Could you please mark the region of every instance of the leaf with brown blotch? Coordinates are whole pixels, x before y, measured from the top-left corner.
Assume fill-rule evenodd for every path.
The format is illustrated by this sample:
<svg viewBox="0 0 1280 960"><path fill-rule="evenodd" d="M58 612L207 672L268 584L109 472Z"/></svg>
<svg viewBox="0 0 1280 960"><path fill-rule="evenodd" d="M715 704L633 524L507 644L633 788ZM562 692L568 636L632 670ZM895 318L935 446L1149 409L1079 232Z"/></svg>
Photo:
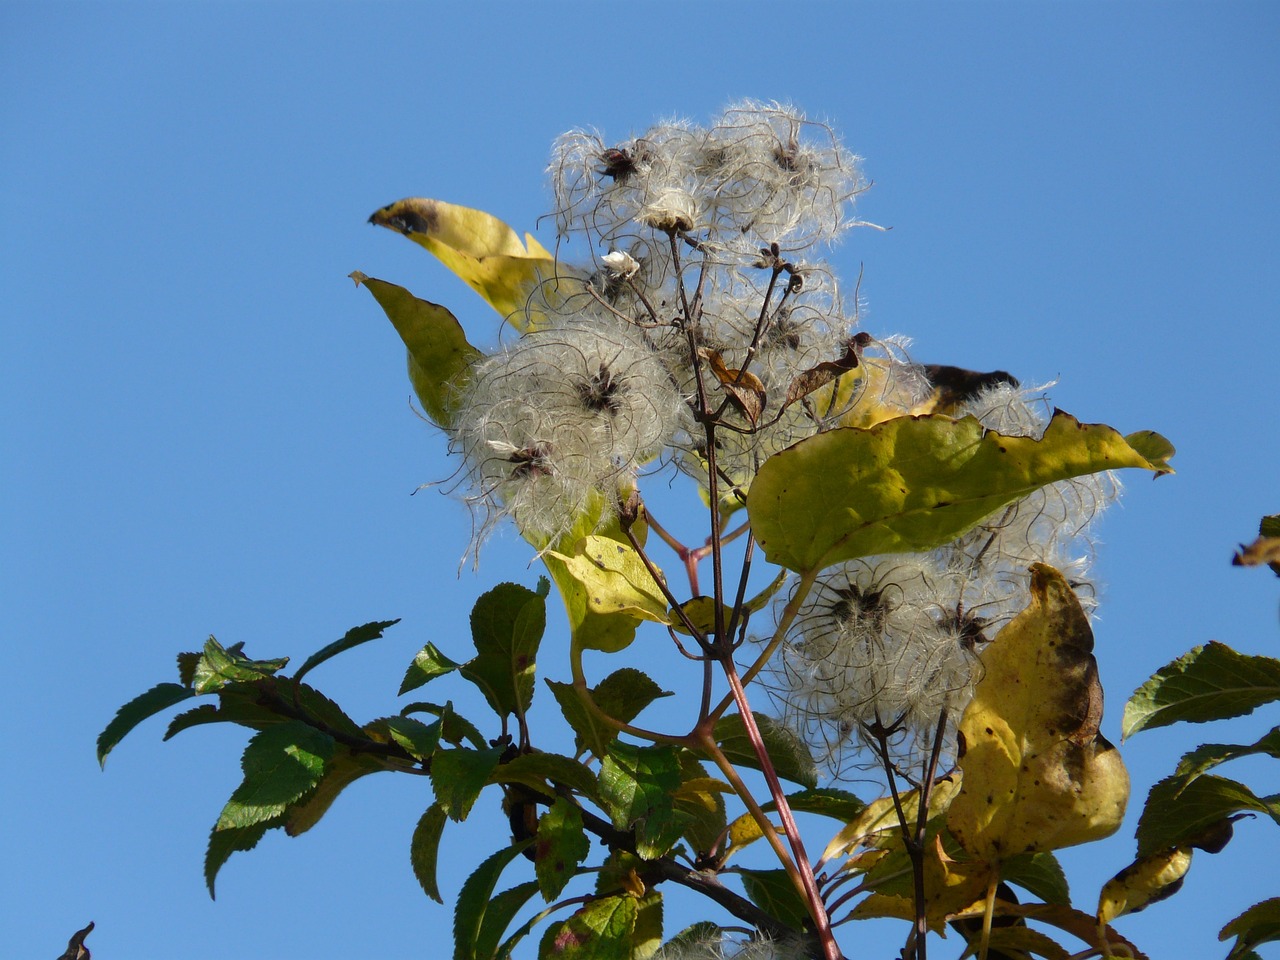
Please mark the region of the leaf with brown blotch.
<svg viewBox="0 0 1280 960"><path fill-rule="evenodd" d="M766 394L763 384L757 376L747 371L727 367L719 353L711 348L702 347L698 349L699 356L707 361L717 379L735 407L753 428L758 425L766 404Z"/></svg>
<svg viewBox="0 0 1280 960"><path fill-rule="evenodd" d="M1025 853L1052 850L1107 837L1121 825L1130 785L1118 752L1098 731L1102 713L1102 694L1087 616L1060 572L1044 564L1034 564L1032 570L1030 606L1004 627L982 654L984 674L959 726L962 788L949 809L948 826L969 854L994 863Z"/></svg>
<svg viewBox="0 0 1280 960"><path fill-rule="evenodd" d="M860 362L860 350L857 340L851 339L847 342L845 354L837 360L822 362L800 373L792 380L783 403L784 408L823 387L857 367Z"/></svg>

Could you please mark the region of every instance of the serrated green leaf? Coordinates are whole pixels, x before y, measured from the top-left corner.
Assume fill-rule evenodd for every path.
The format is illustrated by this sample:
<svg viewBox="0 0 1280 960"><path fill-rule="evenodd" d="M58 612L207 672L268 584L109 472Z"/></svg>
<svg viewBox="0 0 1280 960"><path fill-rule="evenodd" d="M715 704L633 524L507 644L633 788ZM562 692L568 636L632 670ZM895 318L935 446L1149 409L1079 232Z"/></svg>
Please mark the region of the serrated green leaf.
<svg viewBox="0 0 1280 960"><path fill-rule="evenodd" d="M1215 641L1194 648L1157 672L1136 691L1125 706L1122 724L1122 736L1127 737L1143 729L1156 728L1178 722L1204 722L1249 714L1258 706L1280 699L1280 660L1268 657L1241 654L1224 644Z"/></svg>
<svg viewBox="0 0 1280 960"><path fill-rule="evenodd" d="M555 786L563 786L594 800L597 794L597 776L588 766L574 759L553 753L538 752L517 756L508 762L498 766L490 776L490 783L519 783L543 794L555 794Z"/></svg>
<svg viewBox="0 0 1280 960"><path fill-rule="evenodd" d="M292 707L303 711L306 716L333 730L354 737L363 735L362 727L346 714L338 704L315 688L288 678L278 678L268 682L274 684L279 697Z"/></svg>
<svg viewBox="0 0 1280 960"><path fill-rule="evenodd" d="M475 957L496 960L509 960L499 952L499 943L517 914L538 893L538 885L536 881L528 881L494 895L487 906L481 926L475 942Z"/></svg>
<svg viewBox="0 0 1280 960"><path fill-rule="evenodd" d="M1185 754L1181 759L1174 774L1187 782L1210 769L1227 761L1245 756L1263 754L1280 759L1280 726L1276 726L1252 745L1224 744L1205 744Z"/></svg>
<svg viewBox="0 0 1280 960"><path fill-rule="evenodd" d="M366 753L353 751L343 746L326 763L324 773L314 789L297 802L291 803L285 813L284 830L291 837L298 836L314 827L329 809L342 791L353 782L369 774L392 769L378 758Z"/></svg>
<svg viewBox="0 0 1280 960"><path fill-rule="evenodd" d="M531 839L518 842L498 851L482 862L463 884L455 906L454 933L455 943L454 960L491 960L477 953L477 941L481 933L489 903L499 877L508 864L532 843Z"/></svg>
<svg viewBox="0 0 1280 960"><path fill-rule="evenodd" d="M201 654L197 652L184 652L177 655L177 663L179 675L179 682L184 686L190 687L194 684L195 672L201 658Z"/></svg>
<svg viewBox="0 0 1280 960"><path fill-rule="evenodd" d="M439 719L430 724L402 716L392 716L373 721L364 728L368 734L381 742L394 742L419 761L424 761L433 755L438 748L442 733L443 721Z"/></svg>
<svg viewBox="0 0 1280 960"><path fill-rule="evenodd" d="M660 890L655 890L638 899L636 918L631 938L632 948L631 960L647 960L655 955L661 947L663 928L663 897Z"/></svg>
<svg viewBox="0 0 1280 960"><path fill-rule="evenodd" d="M416 297L403 287L363 275L357 271L350 275L355 282L366 286L387 315L407 348L409 378L424 411L439 426L447 428L452 424L455 406L460 389L469 378L471 368L482 353L468 342L461 326L452 313L443 306Z"/></svg>
<svg viewBox="0 0 1280 960"><path fill-rule="evenodd" d="M105 766L105 759L114 747L138 724L159 712L196 695L190 687L171 683L161 683L123 705L97 739L97 755L100 766Z"/></svg>
<svg viewBox="0 0 1280 960"><path fill-rule="evenodd" d="M251 739L241 760L244 779L225 805L214 830L241 829L266 821L278 826L288 806L312 790L323 776L326 760L333 754L334 738L300 721L289 721L271 726Z"/></svg>
<svg viewBox="0 0 1280 960"><path fill-rule="evenodd" d="M1145 857L1167 848L1185 845L1197 840L1210 828L1221 821L1243 811L1263 812L1280 824L1280 797L1259 798L1243 784L1213 775L1202 775L1187 783L1182 778L1170 777L1157 783L1150 791L1136 831L1139 857Z"/></svg>
<svg viewBox="0 0 1280 960"><path fill-rule="evenodd" d="M251 660L240 653L243 643L236 644L229 648L224 648L212 635L206 643L202 654L193 671L193 685L196 693L203 694L214 692L228 682L251 681L274 675L288 663L288 657L269 660Z"/></svg>
<svg viewBox="0 0 1280 960"><path fill-rule="evenodd" d="M674 748L667 746L641 747L615 741L603 758L599 778L601 804L619 830L635 830L637 855L651 860L665 854L681 833L684 819L674 811L673 795L680 785L680 760Z"/></svg>
<svg viewBox="0 0 1280 960"><path fill-rule="evenodd" d="M281 824L281 819L275 821L266 821L243 827L223 827L215 826L211 833L209 842L206 852L204 874L211 899L216 899L215 885L217 874L233 852L252 850L268 830Z"/></svg>
<svg viewBox="0 0 1280 960"><path fill-rule="evenodd" d="M501 583L477 599L471 614L471 629L478 655L460 668L461 674L477 686L500 718L512 714L522 717L529 707L533 696L536 654L545 628L545 600L536 593L515 583Z"/></svg>
<svg viewBox="0 0 1280 960"><path fill-rule="evenodd" d="M632 940L636 924L638 903L632 896L621 895L597 899L588 904L566 921L549 929L542 941L538 955L541 960L632 960Z"/></svg>
<svg viewBox="0 0 1280 960"><path fill-rule="evenodd" d="M450 750L438 750L432 758L430 776L437 801L452 820L461 821L465 819L483 788L488 782L502 755L502 750L497 748L478 750L458 748Z"/></svg>
<svg viewBox="0 0 1280 960"><path fill-rule="evenodd" d="M776 772L780 777L813 789L817 784L817 769L807 746L788 728L778 721L763 714L753 712L764 745ZM726 757L735 764L761 770L761 764L747 734L741 714L729 714L715 723L713 735Z"/></svg>
<svg viewBox="0 0 1280 960"><path fill-rule="evenodd" d="M1254 947L1264 943L1280 940L1280 896L1260 902L1252 906L1224 926L1219 935L1219 940L1224 940L1235 935L1236 940L1226 960L1244 960Z"/></svg>
<svg viewBox="0 0 1280 960"><path fill-rule="evenodd" d="M847 823L859 816L866 809L867 804L851 792L834 788L812 788L787 795L788 805L793 812L814 814L828 817ZM776 810L776 804L771 801L762 806L767 813Z"/></svg>
<svg viewBox="0 0 1280 960"><path fill-rule="evenodd" d="M539 818L535 846L535 869L538 887L545 901L550 903L558 896L577 871L578 867L590 852L590 841L585 832L581 812L577 806L565 798L558 798L547 811Z"/></svg>
<svg viewBox="0 0 1280 960"><path fill-rule="evenodd" d="M727 823L727 813L723 794L734 792L728 783L707 775L707 770L692 752L686 751L680 754L681 784L674 796L674 806L687 820L682 835L697 853L708 853L722 842Z"/></svg>
<svg viewBox="0 0 1280 960"><path fill-rule="evenodd" d="M354 647L372 640L381 638L385 629L400 622L398 618L390 621L371 622L351 629L341 638L327 645L308 658L293 677L295 682L300 682L303 676L316 666L333 657Z"/></svg>
<svg viewBox="0 0 1280 960"><path fill-rule="evenodd" d="M404 707L399 713L403 716L423 712L442 718L441 739L450 744L460 745L464 740L472 744L478 749L485 749L488 745L485 739L476 726L454 711L450 700L443 705L421 702L414 702Z"/></svg>
<svg viewBox="0 0 1280 960"><path fill-rule="evenodd" d="M593 700L606 714L623 723L628 723L654 700L673 695L668 691L664 691L645 674L634 668L626 667L612 673L591 690ZM596 717L582 701L571 683L547 682L565 718L575 733L575 743L578 750L587 750L597 757L603 756L608 746L616 737L616 731Z"/></svg>
<svg viewBox="0 0 1280 960"><path fill-rule="evenodd" d="M1070 906L1070 898L1068 882L1062 867L1052 852L1039 852L1010 858L1001 864L1001 879L1019 886L1036 896L1046 903L1063 906Z"/></svg>
<svg viewBox="0 0 1280 960"><path fill-rule="evenodd" d="M868 428L847 427L820 433L774 455L763 464L749 490L747 508L757 542L770 562L804 573L862 556L927 550L957 538L1000 507L1055 481L1126 466L1168 472L1139 454L1109 426L1082 423L1057 410L1041 438L1007 437L987 429L972 416L958 420L938 415L895 418Z"/></svg>
<svg viewBox="0 0 1280 960"><path fill-rule="evenodd" d="M411 842L410 857L414 874L427 896L439 903L443 904L437 881L437 866L439 846L447 816L438 803L433 803L424 813L416 825Z"/></svg>
<svg viewBox="0 0 1280 960"><path fill-rule="evenodd" d="M462 664L452 660L440 652L433 643L428 642L417 654L407 670L398 692L401 695L422 686L434 678L445 675L459 668Z"/></svg>
<svg viewBox="0 0 1280 960"><path fill-rule="evenodd" d="M785 871L781 869L765 870L753 870L741 869L739 873L746 893L749 899L779 922L798 930L803 929L809 917L806 903Z"/></svg>

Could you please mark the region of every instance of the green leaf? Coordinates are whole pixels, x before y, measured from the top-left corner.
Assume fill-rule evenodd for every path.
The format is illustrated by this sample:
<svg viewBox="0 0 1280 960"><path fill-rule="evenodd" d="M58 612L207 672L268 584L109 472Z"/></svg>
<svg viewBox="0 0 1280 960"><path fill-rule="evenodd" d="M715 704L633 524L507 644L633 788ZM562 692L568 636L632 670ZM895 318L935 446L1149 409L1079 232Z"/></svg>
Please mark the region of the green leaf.
<svg viewBox="0 0 1280 960"><path fill-rule="evenodd" d="M1219 935L1219 940L1224 940L1234 935L1237 939L1226 960L1243 960L1255 946L1265 943L1280 940L1280 898L1272 898L1255 904L1224 926Z"/></svg>
<svg viewBox="0 0 1280 960"><path fill-rule="evenodd" d="M371 622L351 629L342 638L327 645L308 658L293 677L295 682L300 682L303 676L316 666L331 658L356 646L372 640L381 638L385 629L400 622L398 618L390 621Z"/></svg>
<svg viewBox="0 0 1280 960"><path fill-rule="evenodd" d="M113 719L97 738L97 755L100 766L104 766L107 755L131 730L144 720L169 707L195 696L195 691L184 685L169 683L161 683L122 706Z"/></svg>
<svg viewBox="0 0 1280 960"><path fill-rule="evenodd" d="M285 814L284 830L289 836L294 837L306 832L315 826L332 805L340 793L353 782L369 774L393 769L376 757L344 747L337 750L326 764L324 773L314 789L297 802L290 804Z"/></svg>
<svg viewBox="0 0 1280 960"><path fill-rule="evenodd" d="M1046 903L1065 907L1070 905L1069 886L1062 867L1053 853L1039 852L1012 857L1001 864L1001 879L1019 886L1036 896Z"/></svg>
<svg viewBox="0 0 1280 960"><path fill-rule="evenodd" d="M850 792L834 788L813 788L787 795L788 805L793 812L814 814L828 817L847 823L859 816L866 808L866 803ZM776 804L771 801L762 806L767 813L776 810Z"/></svg>
<svg viewBox="0 0 1280 960"><path fill-rule="evenodd" d="M471 368L482 353L468 342L461 326L452 313L441 305L417 298L403 287L370 277L356 271L350 275L355 282L366 286L383 309L407 348L409 378L426 414L440 427L447 428L451 425L459 391L469 378Z"/></svg>
<svg viewBox="0 0 1280 960"><path fill-rule="evenodd" d="M581 812L577 806L565 798L558 798L538 820L535 850L535 868L538 889L548 903L552 902L561 892L590 852L590 841L585 832Z"/></svg>
<svg viewBox="0 0 1280 960"><path fill-rule="evenodd" d="M419 761L424 761L436 753L440 740L444 721L439 719L429 725L404 716L392 716L373 721L364 728L367 733L381 742L394 742Z"/></svg>
<svg viewBox="0 0 1280 960"><path fill-rule="evenodd" d="M224 686L217 691L218 704L205 703L178 714L172 719L164 735L166 741L185 729L211 723L234 723L256 730L262 730L285 719L259 702L259 692L250 684L232 683Z"/></svg>
<svg viewBox="0 0 1280 960"><path fill-rule="evenodd" d="M603 759L599 776L601 804L619 830L635 830L637 854L646 859L654 859L665 854L681 833L683 819L674 811L673 796L681 783L679 757L674 748L667 746L640 747L615 740Z"/></svg>
<svg viewBox="0 0 1280 960"><path fill-rule="evenodd" d="M452 820L461 821L465 819L482 789L488 782L502 755L502 750L497 748L478 750L460 748L449 750L438 750L432 758L430 776L438 802Z"/></svg>
<svg viewBox="0 0 1280 960"><path fill-rule="evenodd" d="M705 767L691 751L683 751L680 755L682 781L674 796L674 807L686 820L682 836L697 853L708 853L720 842L727 824L727 814L723 794L734 792L728 783L708 775Z"/></svg>
<svg viewBox="0 0 1280 960"><path fill-rule="evenodd" d="M215 883L218 872L233 852L252 850L268 830L281 824L279 820L258 823L243 827L215 827L211 833L206 853L204 874L211 899L216 899Z"/></svg>
<svg viewBox="0 0 1280 960"><path fill-rule="evenodd" d="M485 739L476 726L465 718L453 711L451 701L443 705L421 702L415 702L403 707L400 713L403 717L415 713L427 713L441 718L442 722L441 739L450 744L459 745L465 740L471 743L478 749L485 749L488 745Z"/></svg>
<svg viewBox="0 0 1280 960"><path fill-rule="evenodd" d="M622 895L600 898L591 902L566 921L549 929L543 939L538 954L540 960L632 960L632 940L637 918L637 900L631 896Z"/></svg>
<svg viewBox="0 0 1280 960"><path fill-rule="evenodd" d="M804 573L866 555L924 551L957 538L1001 506L1055 481L1127 466L1168 472L1147 460L1109 426L1081 423L1058 410L1041 438L1007 437L986 429L972 416L958 420L938 415L893 418L868 428L846 427L814 435L767 459L748 492L747 509L756 539L769 561Z"/></svg>
<svg viewBox="0 0 1280 960"><path fill-rule="evenodd" d="M490 960L477 951L477 943L481 934L489 904L499 877L508 864L534 841L524 840L498 851L482 862L463 884L455 906L454 934L455 940L454 960Z"/></svg>
<svg viewBox="0 0 1280 960"><path fill-rule="evenodd" d="M538 891L537 881L528 881L493 896L486 908L483 921L475 942L475 957L480 958L493 958L493 960L509 960L499 950L499 943L517 914Z"/></svg>
<svg viewBox="0 0 1280 960"><path fill-rule="evenodd" d="M1169 847L1188 845L1199 840L1209 830L1221 822L1244 810L1264 813L1280 824L1280 797L1259 798L1247 787L1235 781L1212 775L1202 775L1188 783L1177 777L1166 778L1151 788L1137 828L1138 857L1144 857Z"/></svg>
<svg viewBox="0 0 1280 960"><path fill-rule="evenodd" d="M1174 774L1188 782L1206 771L1222 763L1244 756L1264 754L1280 760L1280 726L1276 726L1252 745L1222 744L1205 744L1185 754L1180 761Z"/></svg>
<svg viewBox="0 0 1280 960"><path fill-rule="evenodd" d="M292 707L300 709L310 718L340 733L355 737L363 736L362 727L346 714L338 704L313 687L288 678L278 678L267 683L276 685L279 697Z"/></svg>
<svg viewBox="0 0 1280 960"><path fill-rule="evenodd" d="M765 870L753 870L741 869L739 873L748 898L778 921L797 930L802 929L809 918L807 906L785 871L781 869Z"/></svg>
<svg viewBox="0 0 1280 960"><path fill-rule="evenodd" d="M1195 648L1158 671L1136 691L1125 706L1122 724L1122 736L1127 737L1143 729L1156 728L1178 722L1204 722L1249 714L1258 706L1280 699L1280 661L1269 657L1244 655L1224 644L1215 641Z"/></svg>
<svg viewBox="0 0 1280 960"><path fill-rule="evenodd" d="M778 775L809 788L817 787L817 769L807 746L788 728L778 721L761 713L753 712L765 748ZM735 764L761 770L760 761L748 737L741 714L729 714L716 722L713 734L722 751Z"/></svg>
<svg viewBox="0 0 1280 960"><path fill-rule="evenodd" d="M461 664L452 660L441 653L432 643L428 642L416 656L407 671L397 694L402 695L423 685L436 677L445 675L459 668Z"/></svg>
<svg viewBox="0 0 1280 960"><path fill-rule="evenodd" d="M265 822L277 824L288 806L312 790L323 776L326 760L333 754L334 738L300 721L290 721L270 726L250 740L241 761L244 780L225 805L214 830L246 827Z"/></svg>
<svg viewBox="0 0 1280 960"><path fill-rule="evenodd" d="M631 938L632 948L631 960L646 960L656 954L661 947L663 927L663 898L660 890L655 890L638 899L636 918Z"/></svg>
<svg viewBox="0 0 1280 960"><path fill-rule="evenodd" d="M673 695L668 691L664 691L646 675L635 668L625 667L609 675L591 690L592 698L605 713L622 723L628 723L654 700ZM572 684L546 680L565 718L575 733L575 744L579 750L586 749L598 757L603 756L608 746L616 737L616 731L598 719L581 700Z"/></svg>
<svg viewBox="0 0 1280 960"><path fill-rule="evenodd" d="M477 686L500 718L512 714L523 716L530 706L534 688L535 659L545 626L545 601L541 596L517 584L503 582L477 599L471 614L471 627L478 655L461 667L461 674Z"/></svg>
<svg viewBox="0 0 1280 960"><path fill-rule="evenodd" d="M202 654L193 672L194 688L197 694L213 693L228 682L251 681L271 676L288 664L288 658L258 661L246 658L239 652L243 644L237 644L225 649L212 635L206 643Z"/></svg>
<svg viewBox="0 0 1280 960"><path fill-rule="evenodd" d="M527 786L544 795L555 795L557 786L565 787L594 800L597 795L597 776L588 766L574 759L553 753L538 752L516 756L508 762L499 765L490 776L489 783L517 783Z"/></svg>
<svg viewBox="0 0 1280 960"><path fill-rule="evenodd" d="M443 904L437 881L437 866L439 846L443 830L447 819L444 811L438 803L433 803L424 813L415 828L411 843L410 858L414 874L427 896L439 903Z"/></svg>
<svg viewBox="0 0 1280 960"><path fill-rule="evenodd" d="M199 664L202 654L195 652L184 652L177 655L177 663L180 683L184 686L190 687L194 684L195 672Z"/></svg>

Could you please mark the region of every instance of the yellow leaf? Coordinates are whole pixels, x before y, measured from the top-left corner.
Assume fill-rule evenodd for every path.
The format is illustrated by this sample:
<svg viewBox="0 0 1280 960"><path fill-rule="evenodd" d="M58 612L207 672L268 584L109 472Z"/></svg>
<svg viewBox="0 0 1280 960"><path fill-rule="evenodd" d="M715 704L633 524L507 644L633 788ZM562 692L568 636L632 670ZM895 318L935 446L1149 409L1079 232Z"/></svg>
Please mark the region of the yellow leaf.
<svg viewBox="0 0 1280 960"><path fill-rule="evenodd" d="M1044 563L1032 566L1031 604L1002 630L982 654L984 674L960 723L960 760L964 782L948 813L948 827L969 854L994 863L1025 853L1052 850L1109 836L1120 826L1129 794L1128 777L1117 750L1097 732L1102 712L1102 692L1092 651L1093 638L1086 616L1061 574Z"/></svg>
<svg viewBox="0 0 1280 960"><path fill-rule="evenodd" d="M1149 905L1176 893L1190 867L1193 850L1189 847L1174 847L1139 859L1122 870L1104 885L1100 895L1097 916L1100 924L1106 924L1125 914L1137 912Z"/></svg>
<svg viewBox="0 0 1280 960"><path fill-rule="evenodd" d="M849 856L860 846L872 846L883 849L900 841L900 824L892 796L871 802L857 817L838 832L828 845L821 859L827 861ZM926 820L930 821L947 810L960 788L960 777L955 774L936 780L929 796L929 807ZM908 830L914 829L919 806L918 791L914 789L899 795Z"/></svg>
<svg viewBox="0 0 1280 960"><path fill-rule="evenodd" d="M408 197L380 209L370 216L371 223L397 231L430 251L520 331L537 322L541 313L532 307L531 294L543 281L558 277L570 279L550 254L528 233L524 241L505 223L485 212L432 199Z"/></svg>
<svg viewBox="0 0 1280 960"><path fill-rule="evenodd" d="M966 912L985 901L994 865L982 861L960 862L951 859L943 848L940 836L936 836L924 851L925 916L931 929L939 930L945 921L959 913ZM874 893L858 904L851 914L858 918L893 917L909 921L915 919L916 909L913 897Z"/></svg>
<svg viewBox="0 0 1280 960"><path fill-rule="evenodd" d="M638 618L664 623L668 621L667 604L659 586L632 547L606 536L590 535L579 542L573 555L549 550L550 555L561 561L572 576L586 588L589 607L596 613L627 613Z"/></svg>

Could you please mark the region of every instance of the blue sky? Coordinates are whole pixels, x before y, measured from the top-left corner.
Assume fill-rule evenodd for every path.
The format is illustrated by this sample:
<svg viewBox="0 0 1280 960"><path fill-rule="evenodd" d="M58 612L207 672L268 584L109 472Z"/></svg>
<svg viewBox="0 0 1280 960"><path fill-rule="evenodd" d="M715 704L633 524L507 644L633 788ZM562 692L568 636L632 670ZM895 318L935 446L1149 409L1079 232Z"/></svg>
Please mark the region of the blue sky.
<svg viewBox="0 0 1280 960"><path fill-rule="evenodd" d="M239 732L205 727L163 745L160 721L141 727L98 771L92 741L120 703L173 674L173 655L215 635L259 655L304 657L359 622L403 617L386 638L323 667L312 677L359 718L391 714L402 669L426 640L463 655L471 601L495 582L537 579L514 536L493 543L477 573L456 571L471 528L461 505L416 486L449 475L441 437L410 412L401 346L369 296L345 278L355 268L451 306L479 342L493 342L494 315L414 244L364 224L370 211L402 196L427 195L488 209L523 231L550 207L542 172L553 137L582 124L619 139L671 114L703 120L741 96L792 101L838 127L875 182L859 212L892 231L853 233L832 257L846 279L863 267L864 328L914 337L916 358L1052 381L1055 403L1083 419L1162 431L1178 445L1177 477L1137 478L1103 527L1098 651L1114 740L1122 701L1148 674L1194 644L1215 638L1261 654L1277 651L1275 579L1227 565L1232 548L1279 506L1276 401L1280 11L1272 4L585 4L530 5L0 3L0 191L4 600L8 680L2 846L5 941L12 956L53 956L80 925L98 921L89 943L100 958L444 955L452 916L423 897L408 868L408 837L428 798L426 781L375 777L355 785L317 829L296 841L273 836L227 865L211 903L200 872L207 832L238 779ZM1182 896L1119 925L1155 957L1217 957L1220 923L1274 889L1275 826L1247 820L1221 856L1199 855ZM1106 845L1063 855L1080 906L1133 855L1132 828L1146 792L1203 730L1144 734L1123 748L1135 784L1130 823ZM445 895L455 893L475 850L504 842L495 817L446 838ZM1262 792L1279 791L1273 769L1238 770ZM1240 737L1261 734L1268 715L1232 728Z"/></svg>

